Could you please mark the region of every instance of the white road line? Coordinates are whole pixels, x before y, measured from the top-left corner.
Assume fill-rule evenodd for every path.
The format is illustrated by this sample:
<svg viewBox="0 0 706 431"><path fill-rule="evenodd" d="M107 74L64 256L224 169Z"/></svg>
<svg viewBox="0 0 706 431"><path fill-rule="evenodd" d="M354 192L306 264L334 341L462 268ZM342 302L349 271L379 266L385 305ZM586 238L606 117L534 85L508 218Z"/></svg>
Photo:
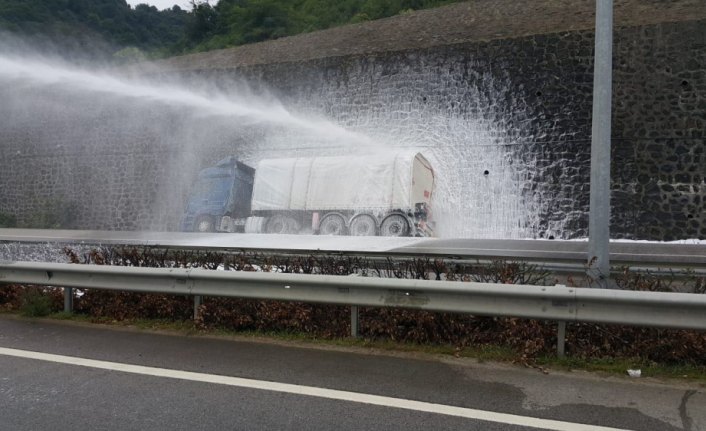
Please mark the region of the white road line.
<svg viewBox="0 0 706 431"><path fill-rule="evenodd" d="M523 426L555 431L629 431L614 428L521 416L411 400L315 387L208 374L96 360L0 347L0 355L29 359L136 374L239 387L308 396L388 407L438 414L512 425Z"/></svg>

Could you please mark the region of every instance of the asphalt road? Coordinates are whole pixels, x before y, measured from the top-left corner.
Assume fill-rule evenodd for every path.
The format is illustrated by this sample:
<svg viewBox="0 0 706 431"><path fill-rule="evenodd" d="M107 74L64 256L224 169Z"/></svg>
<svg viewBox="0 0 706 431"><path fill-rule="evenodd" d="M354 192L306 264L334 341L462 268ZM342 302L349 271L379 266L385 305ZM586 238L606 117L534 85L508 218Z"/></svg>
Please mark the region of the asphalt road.
<svg viewBox="0 0 706 431"><path fill-rule="evenodd" d="M195 430L416 430L462 429L467 430L525 430L548 429L598 431L597 426L636 430L706 430L706 390L703 386L661 382L646 378L599 377L583 373L542 372L532 369L478 363L465 359L442 359L429 356L402 354L392 355L354 349L332 350L258 340L220 339L148 333L144 331L21 319L0 315L0 430ZM55 355L42 357L38 352Z"/></svg>

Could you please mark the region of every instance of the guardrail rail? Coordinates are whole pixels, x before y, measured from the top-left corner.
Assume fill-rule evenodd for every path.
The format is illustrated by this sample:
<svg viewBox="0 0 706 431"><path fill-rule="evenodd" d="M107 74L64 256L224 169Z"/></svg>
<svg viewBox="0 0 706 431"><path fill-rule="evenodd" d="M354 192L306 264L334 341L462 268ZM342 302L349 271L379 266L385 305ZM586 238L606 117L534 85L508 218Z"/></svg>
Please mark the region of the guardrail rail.
<svg viewBox="0 0 706 431"><path fill-rule="evenodd" d="M194 296L195 311L202 297L207 296L310 302L351 306L351 334L357 336L358 307L393 307L480 315L531 318L558 322L558 354L563 357L566 322L586 322L668 328L706 330L706 295L679 293L648 292L554 286L509 285L469 282L393 279L353 276L342 276L171 268L152 268L25 262L0 262L0 283L31 284L65 288L65 298L73 296L70 288L86 288ZM70 312L72 304L67 300L64 306Z"/></svg>

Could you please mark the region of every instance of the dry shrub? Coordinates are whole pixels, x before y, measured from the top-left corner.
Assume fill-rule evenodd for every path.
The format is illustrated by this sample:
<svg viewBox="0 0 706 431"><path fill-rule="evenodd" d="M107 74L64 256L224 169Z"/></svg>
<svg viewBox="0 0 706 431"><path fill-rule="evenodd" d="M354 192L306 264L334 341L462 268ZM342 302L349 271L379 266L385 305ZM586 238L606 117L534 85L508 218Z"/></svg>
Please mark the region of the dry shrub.
<svg viewBox="0 0 706 431"><path fill-rule="evenodd" d="M90 289L82 291L83 295L75 299L74 308L75 312L97 318L107 318L120 321L128 319L163 319L186 320L192 317L193 309L193 302L190 297L181 295L169 295L108 291Z"/></svg>
<svg viewBox="0 0 706 431"><path fill-rule="evenodd" d="M266 301L223 298L207 298L199 309L199 317L196 323L200 328L212 328L216 327L244 331L279 332L290 332L305 333L316 337L327 338L345 337L350 334L350 307L330 305L315 305L296 302Z"/></svg>
<svg viewBox="0 0 706 431"><path fill-rule="evenodd" d="M373 339L388 339L407 343L452 345L461 348L472 346L486 346L491 345L508 347L517 352L521 360L530 360L538 355L551 353L556 348L556 323L526 319L495 317L483 317L460 314L384 308L364 308L361 312L361 335Z"/></svg>
<svg viewBox="0 0 706 431"><path fill-rule="evenodd" d="M706 366L706 333L696 331L625 327L621 326L588 324L571 324L571 329L567 333L567 342L568 350L572 356L584 358L607 358L614 357L637 358L650 361L669 364L686 364L700 366Z"/></svg>
<svg viewBox="0 0 706 431"><path fill-rule="evenodd" d="M21 299L22 295L25 290L25 286L17 285L0 285L0 310L13 311L18 310L21 304Z"/></svg>

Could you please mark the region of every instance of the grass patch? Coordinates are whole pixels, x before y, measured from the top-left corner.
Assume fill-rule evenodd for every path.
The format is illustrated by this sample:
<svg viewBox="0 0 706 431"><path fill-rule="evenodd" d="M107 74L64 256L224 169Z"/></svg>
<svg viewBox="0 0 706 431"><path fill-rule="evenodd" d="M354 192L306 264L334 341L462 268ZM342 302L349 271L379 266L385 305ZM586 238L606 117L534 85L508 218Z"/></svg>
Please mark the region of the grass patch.
<svg viewBox="0 0 706 431"><path fill-rule="evenodd" d="M192 321L175 321L164 319L136 319L127 322L129 326L144 330L156 330L177 332L187 335L195 335L201 332Z"/></svg>
<svg viewBox="0 0 706 431"><path fill-rule="evenodd" d="M78 317L78 316L70 312L66 312L62 311L61 312L53 313L49 315L50 318L58 320L79 320L75 318Z"/></svg>
<svg viewBox="0 0 706 431"><path fill-rule="evenodd" d="M200 332L205 333L204 331L199 331L192 321L177 321L166 319L130 319L118 320L107 317L99 317L63 312L49 314L48 317L57 320L65 320L84 323L93 323L125 327L130 327L145 330L149 330L178 332L187 335L193 335Z"/></svg>
<svg viewBox="0 0 706 431"><path fill-rule="evenodd" d="M679 379L687 379L691 381L698 381L706 384L706 367L702 366L666 364L661 364L640 358L610 358L594 359L564 358L548 357L547 356L537 358L537 364L543 366L566 371L579 370L599 373L611 375L618 375L627 376L627 369L637 369L641 370L641 377L649 377Z"/></svg>
<svg viewBox="0 0 706 431"><path fill-rule="evenodd" d="M432 345L381 339L355 338L351 337L335 338L323 338L302 332L282 331L237 331L225 328L215 328L207 330L198 330L198 333L227 337L268 338L280 341L299 343L307 343L325 346L348 347L354 347L393 352L418 353L436 355L473 358L482 361L494 361L509 362L515 360L518 356L517 352L507 347L489 345L469 347L460 349L451 345Z"/></svg>

